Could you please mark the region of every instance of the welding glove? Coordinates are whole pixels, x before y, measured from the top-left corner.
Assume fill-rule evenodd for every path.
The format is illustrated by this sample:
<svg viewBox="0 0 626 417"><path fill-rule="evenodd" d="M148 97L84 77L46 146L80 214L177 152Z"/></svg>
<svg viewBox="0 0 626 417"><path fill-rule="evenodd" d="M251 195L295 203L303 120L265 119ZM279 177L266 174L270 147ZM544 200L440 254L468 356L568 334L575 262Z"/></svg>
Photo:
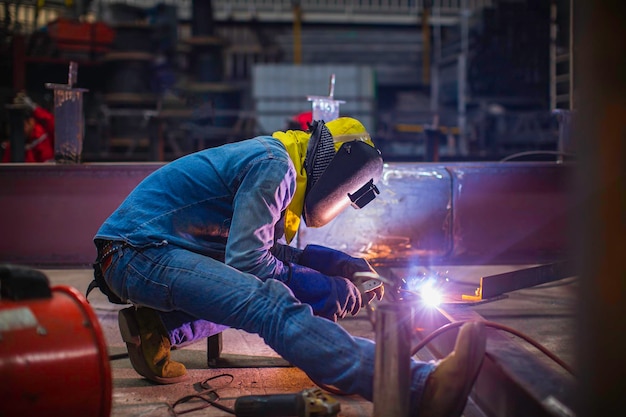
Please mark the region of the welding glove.
<svg viewBox="0 0 626 417"><path fill-rule="evenodd" d="M341 251L318 245L307 245L302 252L299 259L299 264L316 270L328 275L344 277L354 282L354 274L357 272L369 272L376 273L366 259L353 257ZM380 301L384 294L384 287L381 287L369 293L365 294L365 302L369 304L375 296Z"/></svg>
<svg viewBox="0 0 626 417"><path fill-rule="evenodd" d="M353 257L341 251L318 245L309 245L305 247L300 256L299 260L299 264L316 270L328 275L345 277L351 280L355 272L375 272L366 259Z"/></svg>
<svg viewBox="0 0 626 417"><path fill-rule="evenodd" d="M290 277L286 284L292 291L297 299L302 302L308 304L312 307L314 314L335 321L340 318L344 318L347 314L356 315L360 310L362 301L360 292L354 284L347 279L337 276L330 276L323 274L316 270L296 264L290 263Z"/></svg>

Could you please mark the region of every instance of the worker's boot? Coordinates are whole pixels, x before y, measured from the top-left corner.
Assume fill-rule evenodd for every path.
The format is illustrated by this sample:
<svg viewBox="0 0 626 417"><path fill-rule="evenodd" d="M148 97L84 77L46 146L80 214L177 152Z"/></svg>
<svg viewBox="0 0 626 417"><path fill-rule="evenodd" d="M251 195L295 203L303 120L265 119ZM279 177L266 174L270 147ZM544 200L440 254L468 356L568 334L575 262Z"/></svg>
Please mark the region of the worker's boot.
<svg viewBox="0 0 626 417"><path fill-rule="evenodd" d="M460 330L456 340L454 351L438 363L435 369L427 379L425 388L417 416L422 417L459 417L463 412L470 392L481 367L485 353L486 339L484 322L471 322L463 325Z"/></svg>
<svg viewBox="0 0 626 417"><path fill-rule="evenodd" d="M171 384L181 382L187 379L187 370L183 364L170 359L171 343L166 331L156 311L145 307L130 307L120 311L118 316L121 335L127 347L131 363L136 371L145 378L160 384Z"/></svg>

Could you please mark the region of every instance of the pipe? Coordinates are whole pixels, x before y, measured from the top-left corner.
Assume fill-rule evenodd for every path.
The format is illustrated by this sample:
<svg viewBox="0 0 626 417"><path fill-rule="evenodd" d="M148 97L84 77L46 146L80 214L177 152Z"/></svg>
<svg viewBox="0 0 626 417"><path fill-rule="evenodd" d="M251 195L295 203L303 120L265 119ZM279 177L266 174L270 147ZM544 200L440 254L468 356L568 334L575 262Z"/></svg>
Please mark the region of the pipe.
<svg viewBox="0 0 626 417"><path fill-rule="evenodd" d="M411 335L413 312L412 305L405 303L381 304L376 311L375 332L376 341L373 402L374 406L374 417L408 417L410 406L410 392L409 388L410 378Z"/></svg>

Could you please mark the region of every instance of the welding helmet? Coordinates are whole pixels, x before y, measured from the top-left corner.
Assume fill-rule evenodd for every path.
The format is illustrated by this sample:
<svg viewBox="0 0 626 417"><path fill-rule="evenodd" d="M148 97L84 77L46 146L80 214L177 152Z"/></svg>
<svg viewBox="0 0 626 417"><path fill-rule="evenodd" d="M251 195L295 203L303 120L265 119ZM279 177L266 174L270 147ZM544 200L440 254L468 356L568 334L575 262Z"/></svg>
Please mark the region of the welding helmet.
<svg viewBox="0 0 626 417"><path fill-rule="evenodd" d="M382 175L383 163L380 151L376 149L367 131L357 119L343 117L326 123L322 121L313 121L310 128L311 134L304 163L307 176L307 183L303 211L303 218L307 227L321 227L328 223L349 205L359 210L375 198L379 191L374 183Z"/></svg>

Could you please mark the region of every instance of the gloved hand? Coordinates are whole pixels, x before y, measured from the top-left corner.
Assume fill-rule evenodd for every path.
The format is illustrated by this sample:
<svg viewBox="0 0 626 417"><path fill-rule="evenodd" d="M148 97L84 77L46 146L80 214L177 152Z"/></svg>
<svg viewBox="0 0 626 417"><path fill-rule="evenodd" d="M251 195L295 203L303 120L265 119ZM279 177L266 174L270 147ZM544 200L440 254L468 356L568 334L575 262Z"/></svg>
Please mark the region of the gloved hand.
<svg viewBox="0 0 626 417"><path fill-rule="evenodd" d="M299 260L299 264L319 271L326 275L339 276L352 280L355 272L375 272L366 259L353 257L341 251L318 245L307 245L300 256Z"/></svg>
<svg viewBox="0 0 626 417"><path fill-rule="evenodd" d="M32 110L34 110L37 106L24 91L20 91L14 99L14 104L26 106Z"/></svg>
<svg viewBox="0 0 626 417"><path fill-rule="evenodd" d="M316 270L295 264L290 263L290 276L289 280L286 284L300 301L311 305L314 313L319 316L335 321L339 318L344 318L347 314L356 315L360 310L362 301L360 292L353 283L342 277L330 276L323 274Z"/></svg>
<svg viewBox="0 0 626 417"><path fill-rule="evenodd" d="M348 279L354 282L354 273L359 272L376 272L371 266L366 259L353 257L341 251L318 245L307 245L302 252L299 259L299 264L317 270L324 274L334 276L340 276ZM382 286L375 290L364 294L366 298L365 303L369 304L375 296L380 301L384 295L384 287Z"/></svg>

